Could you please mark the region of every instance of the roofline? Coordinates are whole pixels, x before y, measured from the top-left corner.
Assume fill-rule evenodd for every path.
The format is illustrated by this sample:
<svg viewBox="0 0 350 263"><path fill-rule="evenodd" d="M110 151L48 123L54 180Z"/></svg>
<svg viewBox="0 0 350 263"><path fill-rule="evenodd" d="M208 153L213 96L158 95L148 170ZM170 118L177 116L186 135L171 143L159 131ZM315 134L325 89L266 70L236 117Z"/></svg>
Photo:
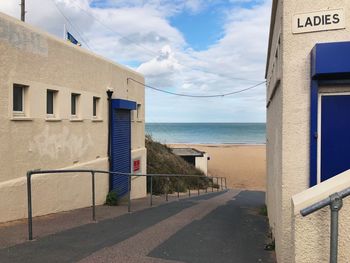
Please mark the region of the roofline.
<svg viewBox="0 0 350 263"><path fill-rule="evenodd" d="M270 23L269 40L268 46L268 50L266 62L265 79L267 78L267 77L269 66L271 50L272 41L274 33L275 24L277 8L278 4L278 0L273 0L272 7Z"/></svg>
<svg viewBox="0 0 350 263"><path fill-rule="evenodd" d="M187 154L183 155L179 154L180 155L176 154L176 155L181 156L190 156L199 157L203 157L206 152L197 150L197 149L189 147L182 147L180 148L171 148L172 152L175 154L173 150L182 149L182 150L185 149L190 149L198 153L199 154Z"/></svg>
<svg viewBox="0 0 350 263"><path fill-rule="evenodd" d="M76 49L76 51L92 56L98 59L111 64L118 67L123 70L126 70L130 74L134 74L140 77L144 80L144 75L138 72L137 71L126 66L118 63L108 58L104 57L89 50L72 44L52 34L34 26L30 24L26 23L23 22L15 17L9 15L2 12L0 12L0 18L2 18L17 25L17 26L21 26L26 28L51 40L52 41L58 42L68 47Z"/></svg>

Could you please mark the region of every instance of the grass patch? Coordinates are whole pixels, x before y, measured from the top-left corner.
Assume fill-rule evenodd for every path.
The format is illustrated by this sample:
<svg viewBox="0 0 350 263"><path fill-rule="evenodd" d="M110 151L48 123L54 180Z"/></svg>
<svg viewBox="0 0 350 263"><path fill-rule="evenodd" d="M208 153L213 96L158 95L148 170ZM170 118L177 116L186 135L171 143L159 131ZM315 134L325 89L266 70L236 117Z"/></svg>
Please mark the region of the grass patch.
<svg viewBox="0 0 350 263"><path fill-rule="evenodd" d="M265 205L261 207L259 213L259 214L263 216L267 216L268 214L267 210L267 206Z"/></svg>
<svg viewBox="0 0 350 263"><path fill-rule="evenodd" d="M203 172L187 162L180 157L172 153L171 149L167 146L158 142L154 141L150 135L146 135L147 161L147 174L172 174L193 175L204 176ZM185 192L189 189L198 189L198 182L200 188L204 189L212 185L212 179L208 178L200 178L192 177L188 178L160 177L153 177L152 190L154 194L162 194L166 192L171 193L178 191L181 192ZM150 190L150 178L148 178L148 193Z"/></svg>

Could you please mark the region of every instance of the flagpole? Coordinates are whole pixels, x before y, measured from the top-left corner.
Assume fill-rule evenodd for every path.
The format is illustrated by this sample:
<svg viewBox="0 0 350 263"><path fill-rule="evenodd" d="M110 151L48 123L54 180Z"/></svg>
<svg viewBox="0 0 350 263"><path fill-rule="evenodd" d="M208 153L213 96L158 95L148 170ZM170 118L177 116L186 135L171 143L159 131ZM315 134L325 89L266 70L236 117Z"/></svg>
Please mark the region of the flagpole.
<svg viewBox="0 0 350 263"><path fill-rule="evenodd" d="M67 40L67 33L66 24L64 24L63 36L64 40Z"/></svg>
<svg viewBox="0 0 350 263"><path fill-rule="evenodd" d="M21 7L21 21L25 22L25 13L26 15L25 6L25 0L21 0L21 5L20 3Z"/></svg>

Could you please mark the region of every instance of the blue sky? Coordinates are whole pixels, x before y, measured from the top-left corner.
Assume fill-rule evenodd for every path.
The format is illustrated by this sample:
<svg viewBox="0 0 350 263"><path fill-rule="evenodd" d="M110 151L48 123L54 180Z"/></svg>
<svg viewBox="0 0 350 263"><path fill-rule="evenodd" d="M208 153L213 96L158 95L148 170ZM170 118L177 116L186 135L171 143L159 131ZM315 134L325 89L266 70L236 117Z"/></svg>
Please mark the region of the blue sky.
<svg viewBox="0 0 350 263"><path fill-rule="evenodd" d="M193 13L188 11L183 12L174 16L170 18L170 24L175 27L183 34L185 39L189 46L191 48L197 51L207 50L211 45L215 44L223 35L223 18L222 12L219 8L217 9L206 8L206 9L202 11L197 13Z"/></svg>
<svg viewBox="0 0 350 263"><path fill-rule="evenodd" d="M267 46L271 0L128 0L46 0L27 0L27 21L61 38L63 24L67 24L69 30L78 40L82 35L86 43L82 42L84 47L91 46L91 51L128 66L145 75L146 83L161 89L187 94L204 95L221 94L246 88L264 80L264 74ZM255 89L229 97L210 99L198 99L172 96L146 89L146 121L151 122L265 122L265 87L263 85ZM18 17L19 7L16 1L0 1L0 11ZM69 25L55 7L54 1L73 25Z"/></svg>

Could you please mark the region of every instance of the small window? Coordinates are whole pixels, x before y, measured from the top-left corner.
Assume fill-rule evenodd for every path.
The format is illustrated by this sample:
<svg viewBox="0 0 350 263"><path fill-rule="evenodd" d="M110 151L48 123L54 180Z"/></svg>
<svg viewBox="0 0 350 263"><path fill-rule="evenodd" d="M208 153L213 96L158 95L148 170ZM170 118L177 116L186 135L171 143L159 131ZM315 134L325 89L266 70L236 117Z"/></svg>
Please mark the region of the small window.
<svg viewBox="0 0 350 263"><path fill-rule="evenodd" d="M93 117L96 118L98 117L98 113L99 105L100 98L98 97L93 97Z"/></svg>
<svg viewBox="0 0 350 263"><path fill-rule="evenodd" d="M57 92L58 91L52 90L47 90L47 115L54 116L55 112L55 100Z"/></svg>
<svg viewBox="0 0 350 263"><path fill-rule="evenodd" d="M138 121L141 117L141 104L137 104L137 119Z"/></svg>
<svg viewBox="0 0 350 263"><path fill-rule="evenodd" d="M25 88L28 86L18 84L14 84L13 87L13 112L18 113L24 113L24 96Z"/></svg>
<svg viewBox="0 0 350 263"><path fill-rule="evenodd" d="M78 114L77 109L78 105L78 101L80 94L72 93L71 96L71 115L73 116L77 116Z"/></svg>

